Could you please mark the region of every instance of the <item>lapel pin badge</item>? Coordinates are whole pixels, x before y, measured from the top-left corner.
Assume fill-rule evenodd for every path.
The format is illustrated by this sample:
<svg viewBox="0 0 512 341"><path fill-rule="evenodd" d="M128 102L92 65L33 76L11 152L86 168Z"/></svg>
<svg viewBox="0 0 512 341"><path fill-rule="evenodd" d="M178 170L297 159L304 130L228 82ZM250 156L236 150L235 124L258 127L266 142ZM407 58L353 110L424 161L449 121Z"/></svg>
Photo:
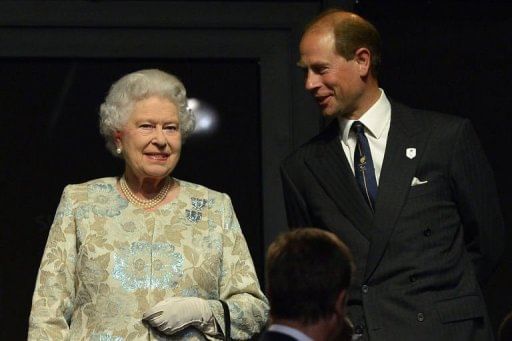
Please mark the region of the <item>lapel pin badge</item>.
<svg viewBox="0 0 512 341"><path fill-rule="evenodd" d="M415 158L416 156L416 148L407 148L406 150L406 154L407 158L411 159L411 160Z"/></svg>

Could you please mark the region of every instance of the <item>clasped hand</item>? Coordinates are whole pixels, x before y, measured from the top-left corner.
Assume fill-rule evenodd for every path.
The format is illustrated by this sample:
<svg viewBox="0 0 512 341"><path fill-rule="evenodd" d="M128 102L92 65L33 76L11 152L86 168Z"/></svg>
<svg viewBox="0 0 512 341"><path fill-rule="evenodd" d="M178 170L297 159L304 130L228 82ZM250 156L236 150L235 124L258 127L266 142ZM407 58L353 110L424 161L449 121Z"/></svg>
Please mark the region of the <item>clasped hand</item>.
<svg viewBox="0 0 512 341"><path fill-rule="evenodd" d="M170 335L182 330L189 326L193 326L206 333L214 332L215 326L213 314L207 301L197 297L172 297L159 302L143 314L143 319L160 331L168 335Z"/></svg>

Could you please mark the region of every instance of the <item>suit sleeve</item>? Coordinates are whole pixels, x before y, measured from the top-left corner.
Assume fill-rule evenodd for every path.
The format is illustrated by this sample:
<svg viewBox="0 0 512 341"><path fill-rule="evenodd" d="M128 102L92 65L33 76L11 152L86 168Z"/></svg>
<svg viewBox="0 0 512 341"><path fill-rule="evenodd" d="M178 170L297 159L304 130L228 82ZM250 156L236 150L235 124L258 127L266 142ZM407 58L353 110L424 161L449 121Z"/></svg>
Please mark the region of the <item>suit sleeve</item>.
<svg viewBox="0 0 512 341"><path fill-rule="evenodd" d="M281 179L282 181L285 206L289 228L304 227L312 226L312 223L306 203L303 197L290 177L284 165L281 168Z"/></svg>
<svg viewBox="0 0 512 341"><path fill-rule="evenodd" d="M463 223L465 242L475 268L477 277L482 285L491 276L499 261L504 249L505 229L493 173L476 134L470 122L466 119L458 130L458 134L454 148L450 167L451 177L458 209Z"/></svg>

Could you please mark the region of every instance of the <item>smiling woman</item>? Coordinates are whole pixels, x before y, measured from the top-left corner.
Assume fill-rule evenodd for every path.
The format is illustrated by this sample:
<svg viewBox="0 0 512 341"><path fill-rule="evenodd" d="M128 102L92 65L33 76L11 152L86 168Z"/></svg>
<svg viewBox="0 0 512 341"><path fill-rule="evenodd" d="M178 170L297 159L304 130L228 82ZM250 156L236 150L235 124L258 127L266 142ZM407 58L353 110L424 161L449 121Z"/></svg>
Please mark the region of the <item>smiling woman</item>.
<svg viewBox="0 0 512 341"><path fill-rule="evenodd" d="M29 325L29 340L50 339L125 340L181 339L198 340L226 338L247 339L261 330L266 321L268 304L260 288L248 247L228 196L199 185L180 180L170 176L179 161L182 143L194 128L194 117L187 107L186 90L176 77L155 69L129 73L114 84L100 110L100 128L108 149L125 162L124 174L119 177L102 178L65 188L50 231L36 282ZM225 323L224 300L232 316L230 326Z"/></svg>
<svg viewBox="0 0 512 341"><path fill-rule="evenodd" d="M133 107L133 112L121 130L115 132L116 151L121 153L125 161L125 174L120 184L128 183L128 187L135 196L141 199L154 199L150 196L156 196L161 192L157 189L169 189L168 183L172 185L174 181L167 181L169 175L178 163L181 151L181 134L179 127L178 109L172 102L162 97L152 96L151 97L137 101Z"/></svg>

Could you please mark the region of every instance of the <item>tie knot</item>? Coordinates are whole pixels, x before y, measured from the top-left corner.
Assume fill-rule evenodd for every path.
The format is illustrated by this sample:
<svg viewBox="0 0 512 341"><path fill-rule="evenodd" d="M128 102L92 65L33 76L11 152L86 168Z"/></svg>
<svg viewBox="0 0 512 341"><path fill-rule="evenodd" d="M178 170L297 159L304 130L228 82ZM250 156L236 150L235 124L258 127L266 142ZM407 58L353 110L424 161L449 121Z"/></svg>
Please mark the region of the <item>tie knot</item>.
<svg viewBox="0 0 512 341"><path fill-rule="evenodd" d="M364 133L364 125L359 121L354 121L351 127L351 129L357 133L358 134Z"/></svg>

